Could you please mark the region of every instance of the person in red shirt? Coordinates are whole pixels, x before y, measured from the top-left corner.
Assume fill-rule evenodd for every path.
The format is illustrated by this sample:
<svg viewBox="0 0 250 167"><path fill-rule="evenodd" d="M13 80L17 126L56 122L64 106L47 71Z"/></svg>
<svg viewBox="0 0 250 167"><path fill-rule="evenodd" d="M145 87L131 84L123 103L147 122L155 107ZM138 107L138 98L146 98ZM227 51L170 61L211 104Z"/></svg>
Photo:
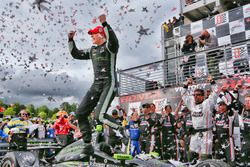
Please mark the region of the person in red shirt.
<svg viewBox="0 0 250 167"><path fill-rule="evenodd" d="M67 135L69 134L70 129L74 129L75 131L75 133L79 133L79 129L74 125L69 122L67 118L68 118L67 112L65 111L59 111L57 114L57 119L54 125L55 133L56 136L62 144L63 145L67 145L68 141Z"/></svg>

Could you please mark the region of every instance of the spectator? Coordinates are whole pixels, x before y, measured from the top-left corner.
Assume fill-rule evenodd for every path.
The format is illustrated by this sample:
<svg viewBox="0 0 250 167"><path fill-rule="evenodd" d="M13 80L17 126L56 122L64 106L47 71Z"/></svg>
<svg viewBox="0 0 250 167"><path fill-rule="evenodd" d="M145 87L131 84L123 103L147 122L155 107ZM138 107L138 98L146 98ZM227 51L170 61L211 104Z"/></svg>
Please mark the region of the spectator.
<svg viewBox="0 0 250 167"><path fill-rule="evenodd" d="M178 19L174 16L173 19L172 23L173 27L178 27L180 24Z"/></svg>
<svg viewBox="0 0 250 167"><path fill-rule="evenodd" d="M191 111L193 127L194 128L191 136L190 147L190 159L195 160L192 162L197 163L195 162L201 155L201 159L204 160L210 158L212 158L212 141L213 137L212 130L213 125L212 121L213 107L214 106L216 102L214 101L217 99L217 95L215 91L215 82L211 76L208 76L208 80L212 85L212 89L213 91L210 96L206 99L205 98L205 93L203 89L196 89L194 92L193 96L191 96L187 95L187 90L188 86L191 86L193 82L191 77L190 77L184 85L184 88L182 92L182 98L184 103L188 108Z"/></svg>
<svg viewBox="0 0 250 167"><path fill-rule="evenodd" d="M209 51L207 54L207 63L209 74L216 77L219 75L219 69L218 64L221 57L220 54L221 53L217 50L212 50L214 51ZM199 38L199 43L200 47L204 47L205 46L209 49L210 49L214 48L218 46L218 40L216 36L211 33L210 34L207 30L203 30Z"/></svg>
<svg viewBox="0 0 250 167"><path fill-rule="evenodd" d="M193 78L193 75L195 72L194 68L195 70L196 58L194 53L195 51L195 47L196 49L197 44L194 40L192 35L187 35L182 48L182 51L186 57L186 54L190 54L191 52L191 54L188 58L187 63L186 61L183 65L183 69L184 77L185 79L192 76Z"/></svg>
<svg viewBox="0 0 250 167"><path fill-rule="evenodd" d="M75 130L75 133L79 133L79 129L75 126L70 123L67 118L68 118L67 112L63 111L59 111L57 114L57 119L54 125L55 133L62 145L67 145L69 140L68 137L67 137L71 128Z"/></svg>
<svg viewBox="0 0 250 167"><path fill-rule="evenodd" d="M180 25L184 25L184 19L185 19L183 15L180 13L179 15L179 19Z"/></svg>
<svg viewBox="0 0 250 167"><path fill-rule="evenodd" d="M55 131L52 123L49 123L48 128L47 126L47 130L46 137L49 138L55 138Z"/></svg>
<svg viewBox="0 0 250 167"><path fill-rule="evenodd" d="M9 137L1 128L0 130L0 143L7 142L9 142ZM3 122L2 118L0 118L0 127L1 127Z"/></svg>
<svg viewBox="0 0 250 167"><path fill-rule="evenodd" d="M162 26L167 34L169 32L169 28L166 22L165 21L162 25Z"/></svg>
<svg viewBox="0 0 250 167"><path fill-rule="evenodd" d="M193 0L186 0L186 5L190 5L193 4Z"/></svg>
<svg viewBox="0 0 250 167"><path fill-rule="evenodd" d="M32 123L28 120L29 116L28 118L28 112L24 109L22 109L18 115L19 115L19 117L11 119L8 123L7 126L5 126L4 130L6 134L10 134L10 132L13 128L17 128L20 133L26 133L26 129L27 130L25 126L27 126L31 124Z"/></svg>
<svg viewBox="0 0 250 167"><path fill-rule="evenodd" d="M172 31L173 29L173 25L171 19L169 19L168 22L169 31Z"/></svg>

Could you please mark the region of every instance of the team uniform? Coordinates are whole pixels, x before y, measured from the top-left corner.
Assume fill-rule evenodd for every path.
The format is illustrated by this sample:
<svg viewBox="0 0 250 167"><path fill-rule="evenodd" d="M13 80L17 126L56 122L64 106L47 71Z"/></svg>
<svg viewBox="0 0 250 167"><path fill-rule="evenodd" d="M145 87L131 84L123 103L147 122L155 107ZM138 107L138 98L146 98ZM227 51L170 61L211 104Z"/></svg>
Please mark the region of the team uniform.
<svg viewBox="0 0 250 167"><path fill-rule="evenodd" d="M139 127L141 134L140 140L141 152L147 153L147 154L153 151L154 146L155 142L154 139L155 139L154 135L154 131L153 127L155 124L155 123L151 116L151 113L148 114L150 115L144 116L146 115L141 115L139 119ZM149 118L146 118L147 117Z"/></svg>
<svg viewBox="0 0 250 167"><path fill-rule="evenodd" d="M234 147L233 142L230 142L231 139L232 141L233 123L233 118L232 120L233 113L228 111L225 112L227 113L217 113L215 116L215 130L216 128L215 135L215 141L214 150L215 154L214 154L216 159L220 159L228 163L233 161L234 159Z"/></svg>
<svg viewBox="0 0 250 167"><path fill-rule="evenodd" d="M243 140L242 143L242 148L240 158L240 162L242 162L238 165L240 166L249 167L250 165L250 151L249 153L250 145L250 132L249 134L250 130L250 111L244 111L243 113L243 117L244 129L242 131Z"/></svg>
<svg viewBox="0 0 250 167"><path fill-rule="evenodd" d="M185 88L183 89L182 94L182 98L184 103L191 112L193 128L194 128L193 133L191 136L190 145L190 150L194 152L199 154L212 155L212 144L213 136L212 132L213 122L212 124L213 117L212 119L213 112L213 108L216 103L217 95L215 91L215 87L213 83L212 86L212 92L209 97L199 104L195 104L195 101L193 96L191 96L187 95L187 89Z"/></svg>
<svg viewBox="0 0 250 167"><path fill-rule="evenodd" d="M116 92L116 75L115 71L116 67L116 56L119 47L118 40L114 32L108 23L104 22L102 25L104 28L105 33L107 38L107 42L99 46L92 46L89 51L78 50L73 39L69 39L69 49L71 54L73 58L78 59L84 60L91 59L92 61L94 72L94 82L80 104L77 110L77 117L79 122L79 126L81 131L84 135L83 136L84 141L88 144L91 140L91 127L89 122L88 117L93 110L95 111L95 117L100 121L116 129L120 126L111 121L106 113L109 106L115 96Z"/></svg>
<svg viewBox="0 0 250 167"><path fill-rule="evenodd" d="M141 133L139 128L138 121L129 121L128 128L130 139L130 155L134 156L133 157L137 154L138 155L141 153L139 141L140 137L140 133Z"/></svg>
<svg viewBox="0 0 250 167"><path fill-rule="evenodd" d="M174 126L175 120L174 115L170 114L166 115L161 118L161 143L162 153L162 157L164 160L175 159L176 159L176 147L175 130L175 124Z"/></svg>

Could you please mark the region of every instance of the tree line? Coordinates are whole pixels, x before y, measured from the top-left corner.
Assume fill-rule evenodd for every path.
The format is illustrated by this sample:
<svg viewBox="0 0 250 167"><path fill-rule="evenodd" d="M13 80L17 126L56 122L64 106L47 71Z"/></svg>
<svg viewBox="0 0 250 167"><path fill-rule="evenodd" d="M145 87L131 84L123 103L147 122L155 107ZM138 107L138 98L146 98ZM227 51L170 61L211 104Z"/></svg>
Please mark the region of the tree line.
<svg viewBox="0 0 250 167"><path fill-rule="evenodd" d="M4 114L4 116L10 116L14 117L18 114L20 110L25 108L27 111L28 112L30 113L31 117L39 117L43 119L55 119L56 117L56 113L60 110L64 110L68 112L68 113L77 111L76 110L78 105L77 103L73 103L71 104L68 102L64 102L58 107L51 109L48 106L44 105L36 107L32 104L25 105L21 104L18 102L11 104L6 104L2 101L0 99L0 107L2 107L5 109Z"/></svg>

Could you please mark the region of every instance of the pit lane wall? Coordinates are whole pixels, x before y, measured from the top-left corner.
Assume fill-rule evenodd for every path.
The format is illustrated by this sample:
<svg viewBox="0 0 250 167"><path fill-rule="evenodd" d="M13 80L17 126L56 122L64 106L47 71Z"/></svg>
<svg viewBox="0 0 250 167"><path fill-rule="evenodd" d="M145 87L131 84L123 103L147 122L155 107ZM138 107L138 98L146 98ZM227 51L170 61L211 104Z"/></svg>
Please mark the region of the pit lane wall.
<svg viewBox="0 0 250 167"><path fill-rule="evenodd" d="M137 94L121 96L119 100L121 107L125 109L128 113L129 116L133 109L139 112L142 104L147 103L154 103L156 106L156 112L161 113L162 109L169 103L172 107L173 111L174 111L181 99L181 91L182 87L167 87L169 88L165 88L149 91L144 92L146 93L141 93ZM240 84L243 86L242 87L239 91L239 98L240 102L244 104L244 99L247 94L250 94L250 75L237 75L239 76L234 76L231 78L222 79L216 80L216 83L218 87L219 92L220 91L222 86L229 86L229 90L232 90L235 86L236 84ZM200 88L206 90L210 90L210 87L211 88L209 83L200 83L192 85L188 88L188 92L191 96L193 94L193 90L197 89L195 88Z"/></svg>

